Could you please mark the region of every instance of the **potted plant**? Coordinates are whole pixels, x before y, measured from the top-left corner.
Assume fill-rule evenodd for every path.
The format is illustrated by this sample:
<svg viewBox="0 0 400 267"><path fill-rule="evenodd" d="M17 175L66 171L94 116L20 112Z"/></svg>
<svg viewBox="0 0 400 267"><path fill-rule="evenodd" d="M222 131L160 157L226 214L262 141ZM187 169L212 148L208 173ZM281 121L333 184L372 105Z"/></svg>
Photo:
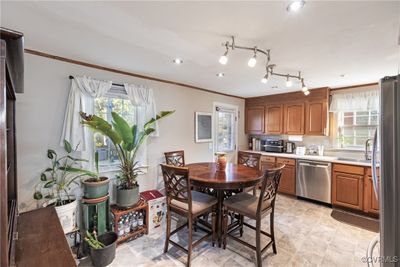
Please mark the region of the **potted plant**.
<svg viewBox="0 0 400 267"><path fill-rule="evenodd" d="M76 214L77 200L71 194L73 187L80 184L76 181L84 176L88 175L93 177L95 174L89 171L79 168L79 163L86 161L86 160L74 157L73 155L77 148L73 149L68 141L64 140L64 148L66 155L59 157L57 153L52 149L48 149L47 156L51 160L51 165L40 174L40 181L36 186L33 198L37 200L46 199L43 206L54 205L62 226L65 233L72 231L76 224Z"/></svg>
<svg viewBox="0 0 400 267"><path fill-rule="evenodd" d="M103 234L98 237L95 231L92 234L86 231L86 237L84 238L90 248L90 255L92 263L95 267L102 267L111 264L115 257L116 246L116 242L118 238L117 234L114 232L108 232Z"/></svg>
<svg viewBox="0 0 400 267"><path fill-rule="evenodd" d="M99 155L97 151L95 153L95 165L96 171L95 176L91 177L88 178L82 181L83 188L84 198L89 199L94 199L103 197L107 195L108 194L109 186L109 181L108 177L100 176L99 169Z"/></svg>
<svg viewBox="0 0 400 267"><path fill-rule="evenodd" d="M151 133L152 134L155 130L152 126L157 121L173 113L175 111L163 111L154 118L145 123L142 131L139 131L137 125L130 126L123 118L116 113L112 111L112 125L103 119L95 115L88 115L85 113L81 112L82 122L95 132L99 132L109 138L115 147L118 157L120 161L119 168L117 191L117 205L124 208L130 207L135 205L139 199L139 186L136 180L141 171L138 163L135 159L140 147Z"/></svg>

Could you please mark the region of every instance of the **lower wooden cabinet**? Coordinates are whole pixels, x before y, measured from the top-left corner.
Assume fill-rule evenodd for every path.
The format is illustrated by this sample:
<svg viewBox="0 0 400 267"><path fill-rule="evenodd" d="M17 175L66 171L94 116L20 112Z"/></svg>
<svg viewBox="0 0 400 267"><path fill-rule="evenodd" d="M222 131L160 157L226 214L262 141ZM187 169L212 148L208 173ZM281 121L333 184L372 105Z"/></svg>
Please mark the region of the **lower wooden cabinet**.
<svg viewBox="0 0 400 267"><path fill-rule="evenodd" d="M379 187L378 188L378 199L376 198L375 191L374 192L372 177L371 172L371 168L367 168L365 177L364 178L364 212L373 214L378 215L379 213ZM379 180L379 175L378 178Z"/></svg>
<svg viewBox="0 0 400 267"><path fill-rule="evenodd" d="M282 171L282 174L279 185L278 192L294 195L295 195L296 191L296 161L293 159L281 158L277 158L275 162L285 164L285 166Z"/></svg>
<svg viewBox="0 0 400 267"><path fill-rule="evenodd" d="M332 204L334 205L364 212L375 216L379 214L379 194L377 200L376 198L372 182L371 168L359 166L339 164L333 164L332 183Z"/></svg>

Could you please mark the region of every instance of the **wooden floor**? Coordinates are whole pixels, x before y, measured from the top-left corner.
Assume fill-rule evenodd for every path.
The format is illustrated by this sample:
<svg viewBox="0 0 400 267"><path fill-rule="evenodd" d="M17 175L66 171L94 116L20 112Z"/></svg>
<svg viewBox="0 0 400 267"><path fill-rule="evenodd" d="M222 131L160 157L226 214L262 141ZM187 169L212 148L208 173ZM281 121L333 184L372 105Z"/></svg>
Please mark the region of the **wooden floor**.
<svg viewBox="0 0 400 267"><path fill-rule="evenodd" d="M18 235L16 255L16 265L19 267L31 267L35 266L46 267L71 267L76 266L76 264L65 236L54 207L48 207L21 214L18 218Z"/></svg>

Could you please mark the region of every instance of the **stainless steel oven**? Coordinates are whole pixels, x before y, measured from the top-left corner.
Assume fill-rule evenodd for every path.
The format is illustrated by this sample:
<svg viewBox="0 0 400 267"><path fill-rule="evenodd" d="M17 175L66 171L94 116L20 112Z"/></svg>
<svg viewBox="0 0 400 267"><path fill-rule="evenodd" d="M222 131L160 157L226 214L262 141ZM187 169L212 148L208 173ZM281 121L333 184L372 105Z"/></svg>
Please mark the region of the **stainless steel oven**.
<svg viewBox="0 0 400 267"><path fill-rule="evenodd" d="M297 163L296 193L296 195L302 197L322 202L331 204L331 163L327 162L314 161L308 160L298 160Z"/></svg>

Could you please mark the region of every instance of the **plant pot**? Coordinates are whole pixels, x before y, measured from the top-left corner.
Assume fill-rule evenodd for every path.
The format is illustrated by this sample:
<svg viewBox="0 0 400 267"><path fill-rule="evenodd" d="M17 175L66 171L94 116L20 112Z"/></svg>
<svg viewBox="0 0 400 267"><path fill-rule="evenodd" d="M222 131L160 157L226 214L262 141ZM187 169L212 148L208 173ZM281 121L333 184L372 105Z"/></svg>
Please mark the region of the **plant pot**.
<svg viewBox="0 0 400 267"><path fill-rule="evenodd" d="M135 206L137 202L138 202L140 198L139 191L139 186L136 186L131 189L121 189L117 187L117 198L116 203L119 207L123 208L127 208Z"/></svg>
<svg viewBox="0 0 400 267"><path fill-rule="evenodd" d="M62 227L65 233L71 232L76 226L76 216L77 204L77 200L73 200L73 201L67 204L60 206L55 206L55 209L59 218Z"/></svg>
<svg viewBox="0 0 400 267"><path fill-rule="evenodd" d="M82 181L84 196L84 198L89 199L93 199L103 197L107 195L109 191L109 179L106 177L100 177L99 179L101 180L97 181L93 178L85 179L87 180Z"/></svg>
<svg viewBox="0 0 400 267"><path fill-rule="evenodd" d="M96 267L102 267L111 264L115 257L116 247L116 242L118 237L116 233L114 232L108 232L104 234L99 236L98 239L101 242L105 245L105 247L100 249L95 249L91 247L90 250L90 255L92 262L92 264Z"/></svg>

